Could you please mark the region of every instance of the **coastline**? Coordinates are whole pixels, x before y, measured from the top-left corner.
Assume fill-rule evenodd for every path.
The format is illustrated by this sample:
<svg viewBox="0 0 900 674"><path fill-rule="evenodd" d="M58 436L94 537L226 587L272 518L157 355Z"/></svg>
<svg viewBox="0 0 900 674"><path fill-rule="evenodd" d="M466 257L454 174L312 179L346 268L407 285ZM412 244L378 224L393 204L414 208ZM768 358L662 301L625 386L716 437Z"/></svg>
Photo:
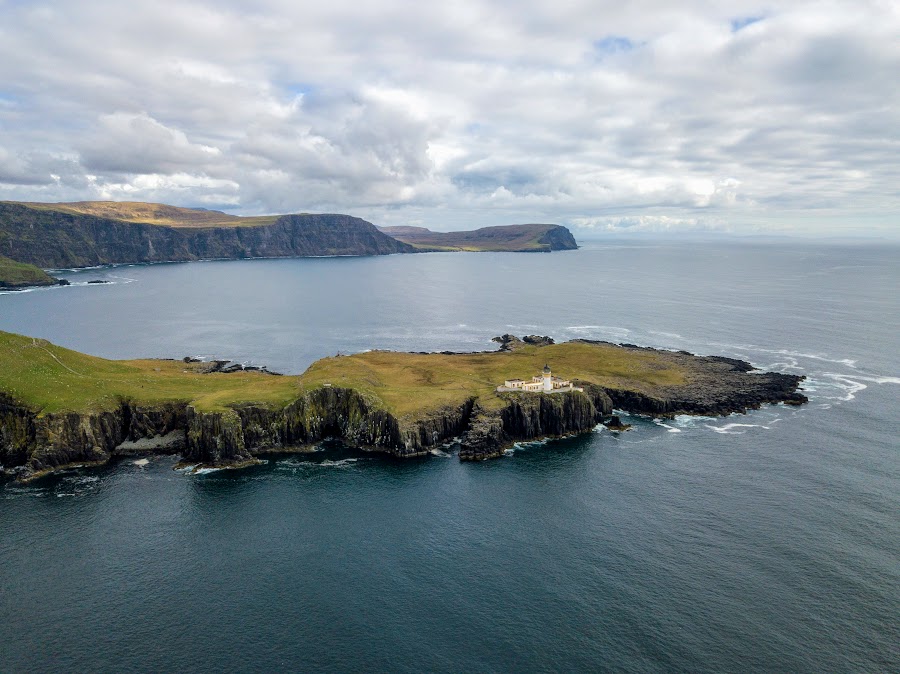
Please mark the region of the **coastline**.
<svg viewBox="0 0 900 674"><path fill-rule="evenodd" d="M323 440L335 439L361 450L408 458L426 455L458 438L460 461L477 461L500 457L517 442L551 439L591 431L601 423L617 433L625 429L616 411L667 419L679 415L726 416L777 403L800 405L808 400L798 390L804 376L758 372L748 363L734 359L583 340L556 344L549 338L531 336L522 341L505 334L499 350L470 353L409 353L374 351L319 360L304 375L275 377L253 371L203 373L202 364L173 361L107 361L84 356L85 362L74 360L79 354L36 340L15 336L9 338L26 358L38 358L58 375L84 385L90 367L97 367L96 385L107 392L104 403L80 404L51 396L41 405L0 387L0 467L6 474L26 482L73 464L98 465L122 455L178 454L182 464L205 468L238 467L255 463L258 455L270 453L302 453ZM500 368L507 372L548 359L580 375L572 380L582 389L555 393L485 391L484 368ZM116 378L102 379L105 367L117 372L133 363L140 365L140 389L116 389ZM424 380L444 383L410 385L391 379L397 371L431 368ZM634 370L631 381L614 373L620 360ZM369 387L372 372L383 372L389 383ZM161 392L174 381L185 390L179 394ZM196 395L211 389L215 404ZM367 379L355 379L358 367L365 369Z"/></svg>

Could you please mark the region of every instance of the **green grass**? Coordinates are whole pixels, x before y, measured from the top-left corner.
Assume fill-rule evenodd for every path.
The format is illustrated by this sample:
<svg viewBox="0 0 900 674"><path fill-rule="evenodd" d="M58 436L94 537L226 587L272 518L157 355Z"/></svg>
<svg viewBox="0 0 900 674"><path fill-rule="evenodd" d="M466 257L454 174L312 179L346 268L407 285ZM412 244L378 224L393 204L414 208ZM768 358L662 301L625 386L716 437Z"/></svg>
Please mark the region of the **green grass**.
<svg viewBox="0 0 900 674"><path fill-rule="evenodd" d="M487 407L501 406L501 401L494 390L507 379L519 378L528 379L540 373L545 363L550 365L556 375L569 379L579 379L604 386L628 388L650 392L654 387L685 384L685 371L651 352L630 351L616 346L579 343L564 343L543 347L525 345L513 351L470 354L416 354L378 351L322 359L313 364L302 377L304 388L325 384L353 388L373 395L382 400L388 410L399 416L459 403L474 395Z"/></svg>
<svg viewBox="0 0 900 674"><path fill-rule="evenodd" d="M25 263L18 262L0 255L0 287L5 286L14 286L46 285L55 283L55 279L39 268L33 265Z"/></svg>
<svg viewBox="0 0 900 674"><path fill-rule="evenodd" d="M57 346L46 341L0 331L0 390L32 408L48 412L71 411L97 411L114 409L122 398L148 404L171 401L192 402L198 409L209 410L223 409L238 403L251 402L277 406L286 404L298 397L298 383L295 377L278 377L253 372L226 374L201 374L193 367L179 361L152 360L114 361L91 356Z"/></svg>
<svg viewBox="0 0 900 674"><path fill-rule="evenodd" d="M324 385L352 388L372 397L397 417L415 415L449 405L458 405L470 397L478 397L484 407L499 407L503 402L494 390L506 379L532 377L547 363L562 377L583 380L607 386L651 392L654 387L685 384L685 371L652 352L631 351L611 345L567 343L543 347L525 345L513 351L470 354L417 354L376 351L317 360L303 375L278 377L255 372L200 374L196 367L179 361L153 360L112 361L75 352L38 339L0 331L0 389L22 403L45 412L113 410L123 398L142 404L184 400L205 411L223 410L236 405L252 403L278 408L294 401L305 391Z"/></svg>
<svg viewBox="0 0 900 674"><path fill-rule="evenodd" d="M158 225L181 228L236 227L247 227L271 225L281 216L277 215L246 217L232 215L217 211L176 207L158 203L96 201L89 202L53 203L19 202L23 205L34 209L100 217L128 222Z"/></svg>

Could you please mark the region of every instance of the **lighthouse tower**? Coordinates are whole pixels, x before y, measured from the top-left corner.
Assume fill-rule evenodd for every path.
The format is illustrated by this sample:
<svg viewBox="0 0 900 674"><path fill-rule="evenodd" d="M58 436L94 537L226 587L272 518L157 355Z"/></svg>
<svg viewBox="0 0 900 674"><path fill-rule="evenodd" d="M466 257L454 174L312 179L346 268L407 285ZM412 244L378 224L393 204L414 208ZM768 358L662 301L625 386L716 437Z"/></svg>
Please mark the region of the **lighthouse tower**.
<svg viewBox="0 0 900 674"><path fill-rule="evenodd" d="M552 381L551 370L549 366L545 364L543 371L543 392L552 392Z"/></svg>

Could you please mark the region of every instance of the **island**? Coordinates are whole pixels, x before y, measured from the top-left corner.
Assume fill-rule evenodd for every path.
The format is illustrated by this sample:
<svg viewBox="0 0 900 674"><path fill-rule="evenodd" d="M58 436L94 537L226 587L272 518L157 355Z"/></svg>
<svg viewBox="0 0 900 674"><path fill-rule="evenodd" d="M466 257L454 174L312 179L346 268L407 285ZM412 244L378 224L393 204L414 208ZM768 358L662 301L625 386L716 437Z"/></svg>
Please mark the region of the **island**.
<svg viewBox="0 0 900 674"><path fill-rule="evenodd" d="M502 226L486 227L470 231L437 232L421 227L404 226L378 227L382 231L400 241L411 245L423 252L450 251L503 252L546 252L577 249L578 245L569 230L563 226L552 224L515 224Z"/></svg>
<svg viewBox="0 0 900 674"><path fill-rule="evenodd" d="M357 448L412 458L458 442L460 461L500 457L514 442L558 437L590 431L602 423L623 428L613 410L668 418L678 414L721 415L746 412L766 404L802 404L808 400L798 390L803 376L755 372L750 364L734 359L583 340L555 344L550 337L503 335L498 350L469 353L404 353L379 350L318 360L299 376L273 376L270 372L218 367L190 359L114 361L83 354L31 337L0 331L0 468L7 474L26 481L66 466L102 464L117 456L161 452L181 455L184 462L203 466L234 467L255 463L263 453L303 451L328 438ZM560 391L498 391L498 387L530 373L541 376L549 365L571 385Z"/></svg>

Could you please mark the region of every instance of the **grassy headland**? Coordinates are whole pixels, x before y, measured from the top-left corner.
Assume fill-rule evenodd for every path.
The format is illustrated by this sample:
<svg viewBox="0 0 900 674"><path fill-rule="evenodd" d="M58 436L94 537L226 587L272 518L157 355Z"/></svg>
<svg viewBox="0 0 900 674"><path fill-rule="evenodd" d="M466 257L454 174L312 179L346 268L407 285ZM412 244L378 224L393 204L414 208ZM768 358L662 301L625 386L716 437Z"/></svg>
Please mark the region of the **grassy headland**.
<svg viewBox="0 0 900 674"><path fill-rule="evenodd" d="M29 264L15 261L0 255L0 288L16 288L34 286L54 285L59 282L39 267Z"/></svg>
<svg viewBox="0 0 900 674"><path fill-rule="evenodd" d="M376 351L319 360L300 376L273 376L256 372L203 374L197 365L167 360L107 360L56 346L46 341L0 331L0 390L29 407L47 412L112 410L124 399L147 405L164 402L189 402L199 410L213 411L250 403L282 408L307 391L326 385L355 389L397 417L414 415L476 397L487 409L504 404L494 389L506 379L531 377L548 362L561 377L591 381L597 385L651 392L657 387L676 386L685 383L687 371L653 351L632 351L606 344L567 343L541 347L525 345L512 351L465 354L423 354Z"/></svg>
<svg viewBox="0 0 900 674"><path fill-rule="evenodd" d="M451 354L424 354L377 351L327 358L315 362L302 377L303 386L311 388L325 384L353 389L370 394L381 400L389 411L398 416L413 415L425 410L456 404L467 398L477 397L482 405L489 408L502 406L503 400L494 390L507 379L526 378L539 374L545 364L550 364L554 372L565 378L588 381L605 387L634 389L649 393L656 387L682 385L686 380L686 370L651 351L630 351L614 345L571 342L546 346L523 345L512 351Z"/></svg>

